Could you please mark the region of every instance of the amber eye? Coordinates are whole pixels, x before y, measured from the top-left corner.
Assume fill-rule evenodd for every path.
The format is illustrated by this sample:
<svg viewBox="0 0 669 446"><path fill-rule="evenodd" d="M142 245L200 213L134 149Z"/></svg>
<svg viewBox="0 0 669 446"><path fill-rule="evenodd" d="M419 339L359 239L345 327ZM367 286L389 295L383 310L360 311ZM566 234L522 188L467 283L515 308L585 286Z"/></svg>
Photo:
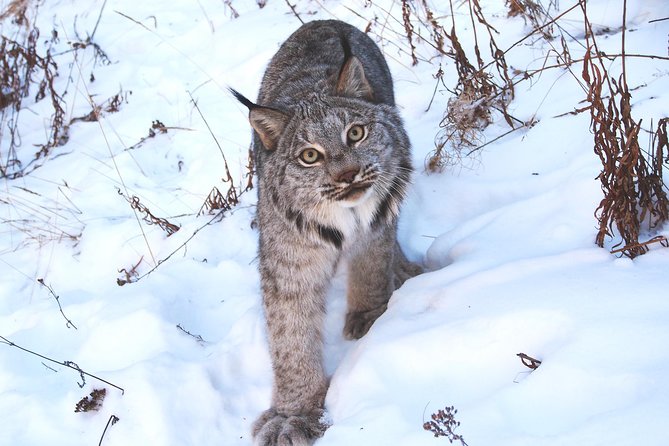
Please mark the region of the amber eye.
<svg viewBox="0 0 669 446"><path fill-rule="evenodd" d="M320 152L313 148L307 148L300 153L299 158L303 164L307 165L311 165L315 163L320 160L322 156Z"/></svg>
<svg viewBox="0 0 669 446"><path fill-rule="evenodd" d="M347 137L348 143L355 143L361 141L365 136L365 130L363 126L357 125L352 125L347 132Z"/></svg>

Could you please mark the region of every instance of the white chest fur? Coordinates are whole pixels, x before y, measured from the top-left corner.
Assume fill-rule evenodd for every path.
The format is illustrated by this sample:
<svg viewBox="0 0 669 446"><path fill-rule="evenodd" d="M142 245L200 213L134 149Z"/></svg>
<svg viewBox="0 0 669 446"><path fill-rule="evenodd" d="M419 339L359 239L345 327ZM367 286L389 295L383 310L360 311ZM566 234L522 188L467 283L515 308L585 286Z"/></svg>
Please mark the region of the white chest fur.
<svg viewBox="0 0 669 446"><path fill-rule="evenodd" d="M375 217L378 207L379 200L377 195L370 189L355 203L347 203L343 204L330 202L323 205L320 211L319 219L323 224L341 231L345 243L354 240L360 235L369 229Z"/></svg>

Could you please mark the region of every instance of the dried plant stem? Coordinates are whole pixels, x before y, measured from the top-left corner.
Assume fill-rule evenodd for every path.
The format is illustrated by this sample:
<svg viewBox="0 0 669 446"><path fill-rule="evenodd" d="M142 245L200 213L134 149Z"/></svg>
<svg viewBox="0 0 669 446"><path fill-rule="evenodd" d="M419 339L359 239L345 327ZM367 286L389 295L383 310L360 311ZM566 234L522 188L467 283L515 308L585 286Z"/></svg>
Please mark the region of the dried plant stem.
<svg viewBox="0 0 669 446"><path fill-rule="evenodd" d="M448 406L431 415L431 421L424 422L423 427L425 430L429 431L436 437L446 437L451 444L455 441L459 441L462 446L468 446L462 435L455 433L455 430L460 426L460 422L455 419L455 416L459 411L452 406Z"/></svg>
<svg viewBox="0 0 669 446"><path fill-rule="evenodd" d="M133 284L153 273L161 265L172 257L178 252L186 247L189 242L201 231L206 227L221 219L225 215L226 210L221 210L214 216L208 221L194 231L191 236L190 236L167 256L159 260L155 266L148 271L142 275L133 280Z"/></svg>
<svg viewBox="0 0 669 446"><path fill-rule="evenodd" d="M121 391L122 394L124 394L124 389L118 386L95 375L89 373L83 370L74 363L70 361L58 361L30 350L12 342L5 337L0 335L0 341L5 344L9 346L14 347L25 352L43 359L50 362L70 368L77 371L82 377L87 376L109 385ZM84 386L80 384L80 388Z"/></svg>
<svg viewBox="0 0 669 446"><path fill-rule="evenodd" d="M121 419L115 415L111 415L106 425L99 442L98 446L101 446L105 435L109 427L114 425Z"/></svg>
<svg viewBox="0 0 669 446"><path fill-rule="evenodd" d="M125 181L117 162L116 161L116 157L112 150L106 133L101 121L99 111L89 91L86 83L81 83L86 93L86 96L95 114L95 121L98 123L100 131L105 143L118 178L126 197L131 195ZM131 207L137 223L150 256L154 264L156 264L156 259L143 227L138 210ZM75 62L81 76L81 67L76 59Z"/></svg>
<svg viewBox="0 0 669 446"><path fill-rule="evenodd" d="M50 293L54 298L59 308L61 314L65 320L67 328L74 328L76 331L77 327L74 324L65 314L63 310L62 306L60 302L60 298L48 284L47 286L42 278L37 278L37 282L44 287L47 288Z"/></svg>
<svg viewBox="0 0 669 446"><path fill-rule="evenodd" d="M302 24L304 24L305 23L297 12L295 8L295 5L291 4L289 0L285 0L286 4L288 5L292 12L300 22Z"/></svg>
<svg viewBox="0 0 669 446"><path fill-rule="evenodd" d="M234 181L230 172L226 157L221 145L215 135L200 108L190 92L188 93L195 108L202 119L221 154L224 163L225 177L223 180L224 183L230 183L226 199L229 205L232 206L237 205L239 201L239 195L242 193L238 193L234 185Z"/></svg>
<svg viewBox="0 0 669 446"><path fill-rule="evenodd" d="M652 152L653 162L649 165L640 146L638 137L642 122L636 122L631 115L631 95L626 81L625 46L625 25L622 34L622 72L617 80L612 78L606 68L588 17L585 1L581 5L585 24L587 51L584 60L582 76L588 87L587 99L591 117L591 127L594 138L594 149L603 164L599 177L604 196L595 212L600 226L595 241L602 248L606 238L614 238L614 231L622 238L613 251L633 258L648 251L648 242L639 242L641 223L646 219L651 229L669 219L669 204L662 179L663 161L663 144L658 144L656 151ZM624 1L622 17L626 20L626 1Z"/></svg>

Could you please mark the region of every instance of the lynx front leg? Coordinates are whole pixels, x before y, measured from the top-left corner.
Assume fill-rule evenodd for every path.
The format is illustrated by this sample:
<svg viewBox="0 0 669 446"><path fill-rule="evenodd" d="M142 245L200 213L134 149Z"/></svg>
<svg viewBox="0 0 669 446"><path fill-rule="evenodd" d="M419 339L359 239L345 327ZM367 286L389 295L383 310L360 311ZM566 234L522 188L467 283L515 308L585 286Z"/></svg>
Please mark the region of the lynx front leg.
<svg viewBox="0 0 669 446"><path fill-rule="evenodd" d="M350 259L347 298L348 305L344 329L344 336L348 339L357 339L365 335L373 323L386 309L388 301L394 289L393 265L395 228L386 228L359 248L354 256Z"/></svg>
<svg viewBox="0 0 669 446"><path fill-rule="evenodd" d="M264 305L267 323L271 356L274 373L274 388L271 408L261 415L254 425L253 432L256 445L264 446L277 445L310 445L323 434L327 427L322 421L324 401L328 385L322 363L322 343L321 332L325 309L325 291L328 277L314 277L314 271L302 271L296 263L290 268L286 264L262 268ZM299 280L308 276L311 280Z"/></svg>

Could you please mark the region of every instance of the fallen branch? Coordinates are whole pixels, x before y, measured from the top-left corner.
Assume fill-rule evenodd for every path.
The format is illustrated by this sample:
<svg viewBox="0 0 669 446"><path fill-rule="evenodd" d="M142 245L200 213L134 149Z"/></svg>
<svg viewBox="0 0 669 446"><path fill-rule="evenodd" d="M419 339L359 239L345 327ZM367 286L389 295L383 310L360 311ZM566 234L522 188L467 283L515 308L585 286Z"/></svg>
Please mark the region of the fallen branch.
<svg viewBox="0 0 669 446"><path fill-rule="evenodd" d="M33 355L53 363L64 366L77 371L84 381L83 385L81 384L77 384L82 388L84 387L85 383L84 376L87 376L109 385L121 391L122 396L125 393L124 389L118 386L95 375L89 373L83 370L76 364L70 361L58 361L25 348L12 342L3 336L0 336L0 341L9 346L14 347L25 352Z"/></svg>

